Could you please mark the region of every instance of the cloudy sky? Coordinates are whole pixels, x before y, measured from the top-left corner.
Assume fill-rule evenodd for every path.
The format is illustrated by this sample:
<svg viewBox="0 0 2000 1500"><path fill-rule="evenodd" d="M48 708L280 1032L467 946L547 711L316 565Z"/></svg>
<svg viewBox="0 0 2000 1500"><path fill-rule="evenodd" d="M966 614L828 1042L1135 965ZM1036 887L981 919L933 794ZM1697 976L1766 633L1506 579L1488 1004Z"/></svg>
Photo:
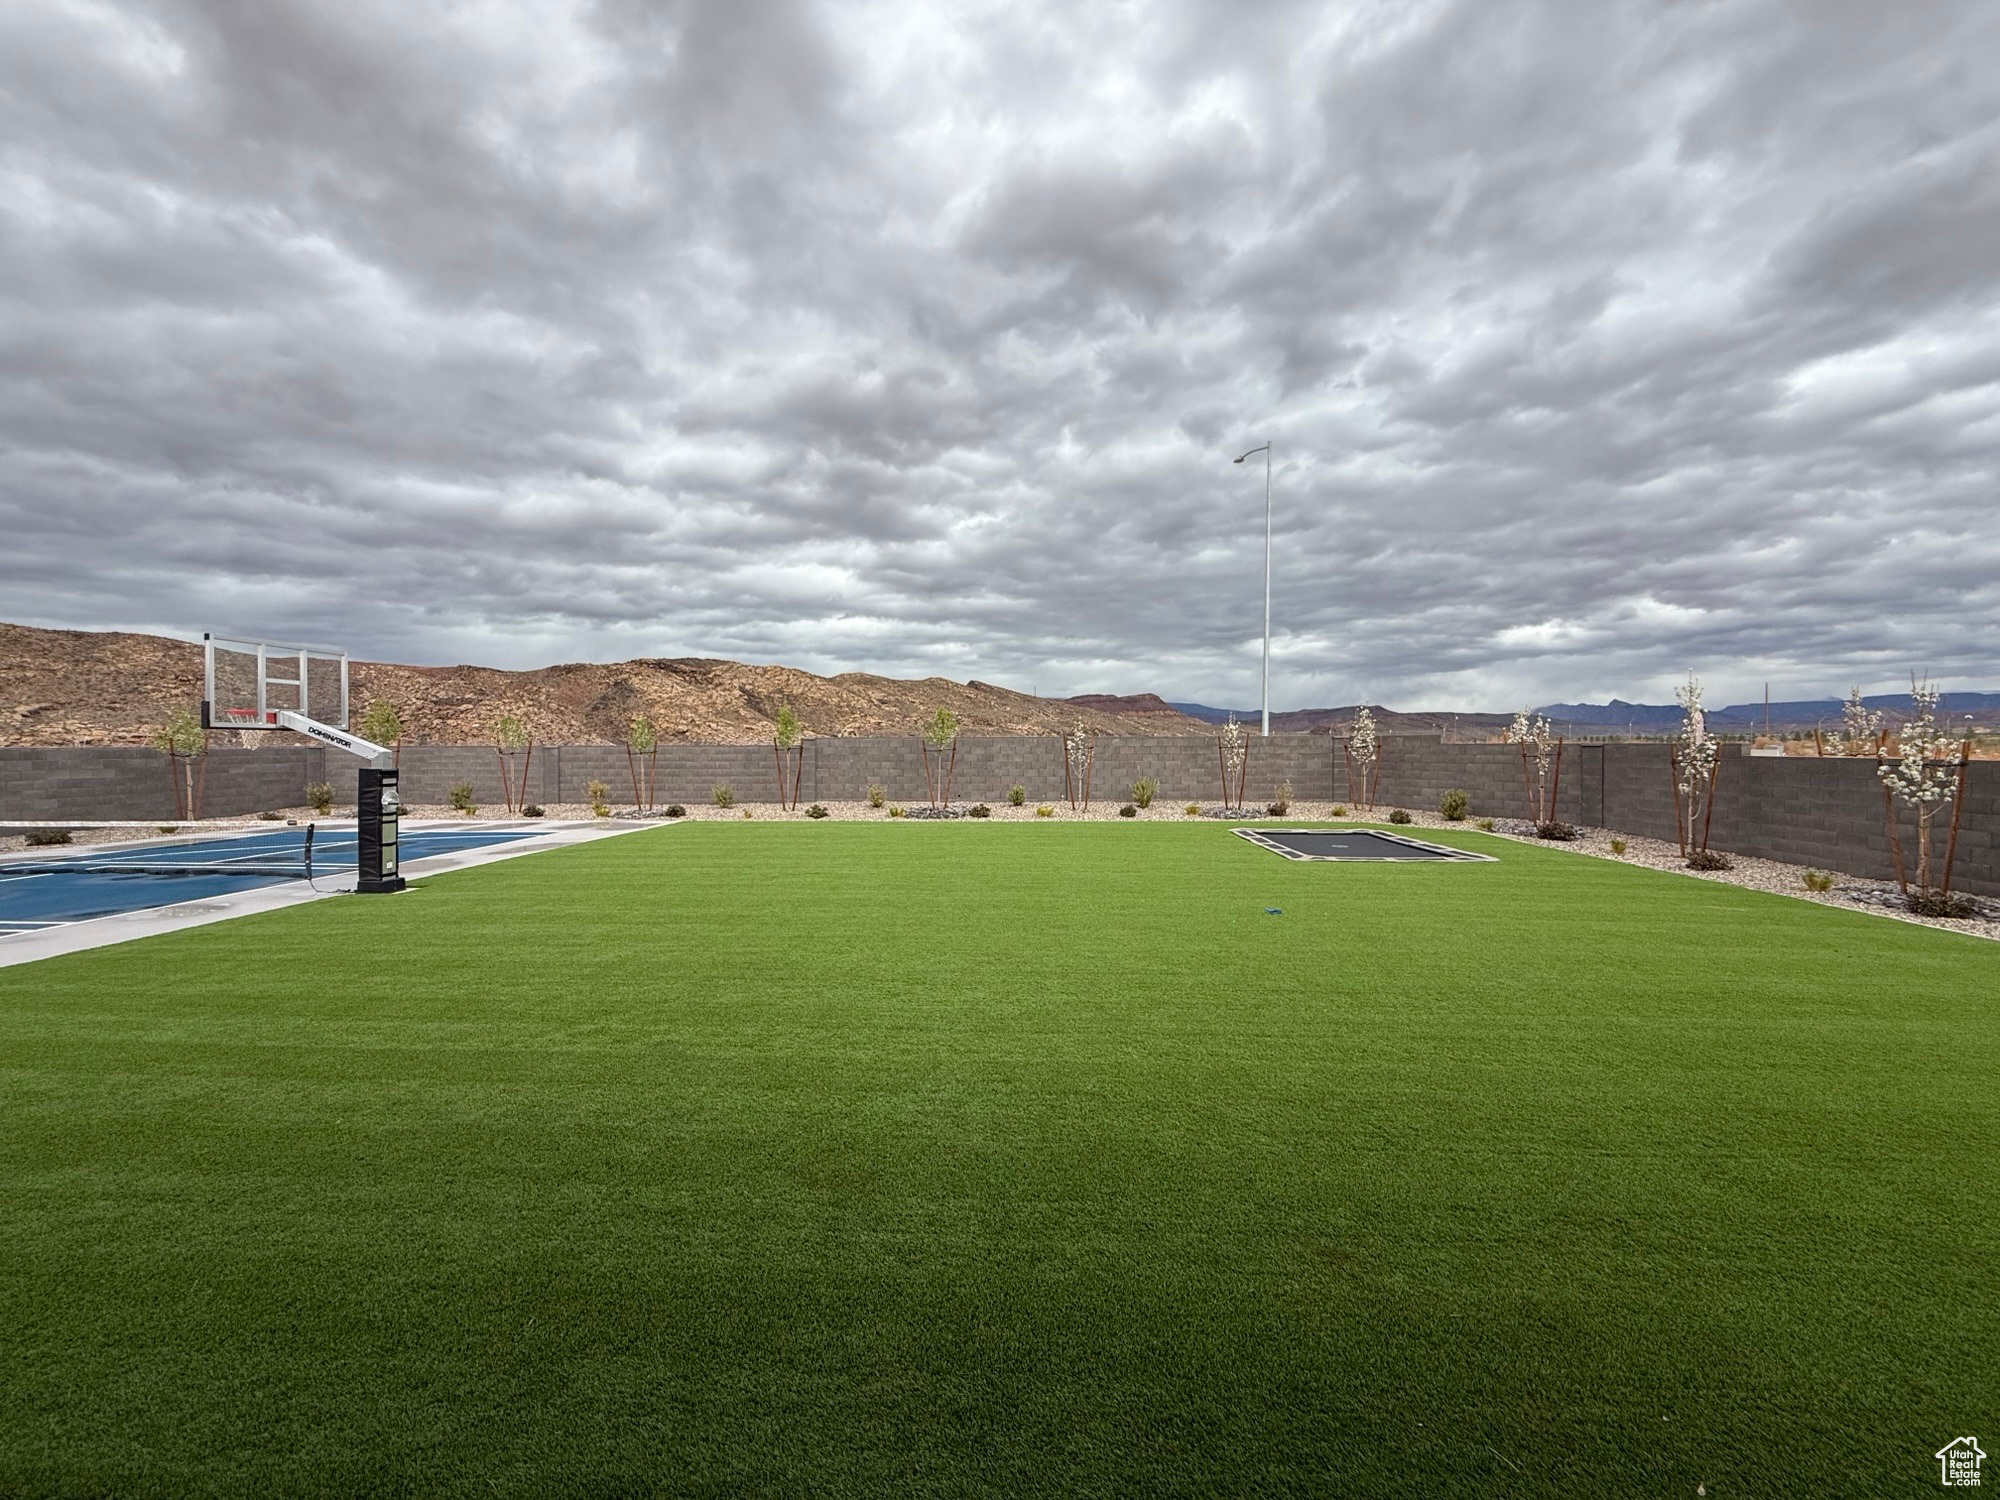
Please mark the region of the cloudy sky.
<svg viewBox="0 0 2000 1500"><path fill-rule="evenodd" d="M674 653L1254 704L1261 628L1262 471L1233 456L1275 442L1275 704L1492 707L1617 695L1661 701L1690 666L1721 700L1903 687L1913 666L1960 687L1999 687L2000 7L1990 0L1297 4L1274 0L816 4L806 0L45 0L0 8L0 617L40 625L301 635L400 660L508 665Z"/></svg>

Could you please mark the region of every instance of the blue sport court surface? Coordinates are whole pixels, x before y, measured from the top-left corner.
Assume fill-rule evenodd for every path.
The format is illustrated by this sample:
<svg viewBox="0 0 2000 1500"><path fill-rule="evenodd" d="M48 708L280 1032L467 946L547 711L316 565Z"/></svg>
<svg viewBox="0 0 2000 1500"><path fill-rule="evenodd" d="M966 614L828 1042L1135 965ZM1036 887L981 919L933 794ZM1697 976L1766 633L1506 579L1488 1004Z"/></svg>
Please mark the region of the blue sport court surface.
<svg viewBox="0 0 2000 1500"><path fill-rule="evenodd" d="M42 851L0 862L0 936L44 930L86 920L227 895L304 878L305 828L288 828L227 838L150 843L135 848L86 850L50 858ZM401 862L535 837L547 829L405 827L399 836ZM314 882L351 875L357 869L356 834L352 829L316 829L312 852Z"/></svg>

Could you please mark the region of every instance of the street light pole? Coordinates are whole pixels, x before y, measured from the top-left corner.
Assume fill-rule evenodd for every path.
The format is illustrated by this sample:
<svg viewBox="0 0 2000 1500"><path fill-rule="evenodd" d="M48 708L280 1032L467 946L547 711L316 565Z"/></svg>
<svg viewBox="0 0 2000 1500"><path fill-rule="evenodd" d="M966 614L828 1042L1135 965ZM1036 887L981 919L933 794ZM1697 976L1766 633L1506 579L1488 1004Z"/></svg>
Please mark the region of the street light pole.
<svg viewBox="0 0 2000 1500"><path fill-rule="evenodd" d="M1238 465L1261 450L1266 458L1266 481L1265 485L1266 521L1264 585L1264 623L1262 681L1262 737L1270 737L1270 648L1271 626L1272 562L1271 445L1267 442L1259 449L1252 449L1234 460Z"/></svg>

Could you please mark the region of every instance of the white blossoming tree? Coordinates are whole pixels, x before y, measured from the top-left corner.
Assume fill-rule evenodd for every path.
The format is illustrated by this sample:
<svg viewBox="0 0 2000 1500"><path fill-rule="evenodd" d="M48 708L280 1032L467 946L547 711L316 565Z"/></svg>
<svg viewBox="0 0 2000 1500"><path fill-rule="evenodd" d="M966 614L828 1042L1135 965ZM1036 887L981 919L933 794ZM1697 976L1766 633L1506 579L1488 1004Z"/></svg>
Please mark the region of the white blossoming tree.
<svg viewBox="0 0 2000 1500"><path fill-rule="evenodd" d="M1066 797L1073 810L1087 810L1090 803L1095 736L1087 728L1080 714L1074 720L1071 728L1063 739Z"/></svg>
<svg viewBox="0 0 2000 1500"><path fill-rule="evenodd" d="M1912 681L1913 717L1901 728L1895 757L1884 754L1878 760L1878 776L1884 787L1885 812L1899 883L1913 910L1936 915L1951 915L1950 883L1970 744L1941 724L1936 716L1941 694L1929 681ZM1916 832L1914 859L1906 861L1894 805L1898 801L1911 810ZM1934 880L1937 819L1947 806L1951 807L1950 836L1942 853L1941 877Z"/></svg>
<svg viewBox="0 0 2000 1500"><path fill-rule="evenodd" d="M1506 742L1517 745L1522 759L1528 819L1538 825L1555 821L1564 741L1554 734L1551 721L1545 716L1538 716L1524 709L1516 715L1506 734Z"/></svg>
<svg viewBox="0 0 2000 1500"><path fill-rule="evenodd" d="M1858 756L1879 752L1882 714L1865 708L1861 687L1855 685L1843 706L1840 724L1833 732L1834 754L1842 756Z"/></svg>
<svg viewBox="0 0 2000 1500"><path fill-rule="evenodd" d="M1349 802L1355 806L1369 808L1374 807L1379 780L1380 742L1375 720L1369 708L1365 704L1359 707L1345 742Z"/></svg>
<svg viewBox="0 0 2000 1500"><path fill-rule="evenodd" d="M1222 786L1222 802L1225 809L1240 809L1244 804L1244 788L1247 775L1248 744L1242 728L1231 715L1226 721L1223 730L1218 736L1218 752Z"/></svg>
<svg viewBox="0 0 2000 1500"><path fill-rule="evenodd" d="M1700 680L1691 671L1685 684L1676 691L1676 699L1683 711L1683 721L1670 747L1677 833L1683 857L1691 860L1706 853L1720 756L1719 744L1706 728Z"/></svg>

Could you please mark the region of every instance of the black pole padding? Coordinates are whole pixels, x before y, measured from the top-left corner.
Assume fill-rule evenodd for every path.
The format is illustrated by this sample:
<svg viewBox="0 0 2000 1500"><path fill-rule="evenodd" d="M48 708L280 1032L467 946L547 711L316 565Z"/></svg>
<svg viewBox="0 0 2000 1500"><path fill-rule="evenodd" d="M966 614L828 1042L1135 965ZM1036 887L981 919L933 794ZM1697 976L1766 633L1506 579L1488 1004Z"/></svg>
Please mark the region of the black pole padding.
<svg viewBox="0 0 2000 1500"><path fill-rule="evenodd" d="M399 873L399 829L400 797L397 770L365 767L359 771L357 800L359 877L356 890L362 893L389 893L403 890L406 884Z"/></svg>

